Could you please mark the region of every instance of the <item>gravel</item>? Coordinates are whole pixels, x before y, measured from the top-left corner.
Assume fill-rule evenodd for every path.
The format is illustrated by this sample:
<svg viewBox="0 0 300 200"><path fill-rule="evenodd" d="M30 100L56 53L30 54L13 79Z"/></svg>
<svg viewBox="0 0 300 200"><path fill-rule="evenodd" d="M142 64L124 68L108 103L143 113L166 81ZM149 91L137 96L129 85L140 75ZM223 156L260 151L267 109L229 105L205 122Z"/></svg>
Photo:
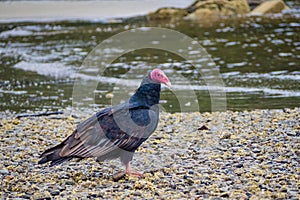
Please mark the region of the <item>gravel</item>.
<svg viewBox="0 0 300 200"><path fill-rule="evenodd" d="M107 161L99 164L91 158L80 161L72 161L50 168L46 165L37 165L39 155L46 149L60 142L69 134L84 117L77 119L64 115L37 117L26 117L18 119L11 113L1 113L0 128L1 153L0 158L0 199L84 199L88 198L97 199L180 199L184 198L243 199L300 199L299 189L300 185L300 108L293 109L273 110L260 110L237 112L229 111L222 113L161 113L161 121L156 131L138 150L132 162L133 168L144 172L142 177L119 176L116 180L115 176L124 169L119 160ZM211 122L218 118L217 123L224 125L222 129L215 130Z"/></svg>

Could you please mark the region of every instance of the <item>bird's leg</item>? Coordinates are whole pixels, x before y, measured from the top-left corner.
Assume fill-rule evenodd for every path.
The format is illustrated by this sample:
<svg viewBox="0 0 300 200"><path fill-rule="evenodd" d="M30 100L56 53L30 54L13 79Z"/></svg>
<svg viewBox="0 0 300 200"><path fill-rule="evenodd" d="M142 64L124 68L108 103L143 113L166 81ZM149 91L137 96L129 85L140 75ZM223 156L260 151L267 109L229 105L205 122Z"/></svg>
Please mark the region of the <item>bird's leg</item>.
<svg viewBox="0 0 300 200"><path fill-rule="evenodd" d="M140 176L144 173L136 171L131 171L131 167L129 161L126 165L126 168L125 173L129 175L136 176Z"/></svg>

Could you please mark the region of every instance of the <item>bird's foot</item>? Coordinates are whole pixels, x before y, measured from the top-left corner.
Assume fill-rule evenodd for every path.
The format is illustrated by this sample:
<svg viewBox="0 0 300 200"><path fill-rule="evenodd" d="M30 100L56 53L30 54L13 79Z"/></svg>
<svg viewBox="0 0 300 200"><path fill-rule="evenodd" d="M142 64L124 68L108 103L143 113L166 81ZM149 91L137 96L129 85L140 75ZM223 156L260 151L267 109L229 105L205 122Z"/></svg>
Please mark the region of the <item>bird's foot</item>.
<svg viewBox="0 0 300 200"><path fill-rule="evenodd" d="M123 171L119 172L113 175L112 177L114 181L117 181L124 178L126 175L127 174L129 176L139 177L143 175L143 173L135 171L125 172L127 171Z"/></svg>
<svg viewBox="0 0 300 200"><path fill-rule="evenodd" d="M143 173L138 171L125 171L126 174L130 176L134 176L139 177L143 175Z"/></svg>
<svg viewBox="0 0 300 200"><path fill-rule="evenodd" d="M126 174L130 176L137 176L138 177L143 175L143 173L142 172L134 171L131 170L130 163L128 163L127 165L126 163L126 167L125 174Z"/></svg>

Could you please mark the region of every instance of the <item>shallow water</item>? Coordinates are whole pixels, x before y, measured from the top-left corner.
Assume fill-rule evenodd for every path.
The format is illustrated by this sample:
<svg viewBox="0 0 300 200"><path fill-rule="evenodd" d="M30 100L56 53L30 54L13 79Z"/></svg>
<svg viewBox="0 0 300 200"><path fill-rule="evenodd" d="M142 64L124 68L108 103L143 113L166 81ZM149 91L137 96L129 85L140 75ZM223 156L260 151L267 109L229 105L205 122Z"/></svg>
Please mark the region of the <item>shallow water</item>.
<svg viewBox="0 0 300 200"><path fill-rule="evenodd" d="M49 110L60 110L72 106L72 94L75 77L84 59L91 51L95 47L104 40L122 31L145 26L157 26L176 30L198 41L210 55L219 70L224 86L221 90L226 92L227 109L238 110L262 108L275 108L296 107L300 105L300 64L299 60L300 42L299 38L300 28L300 15L299 10L293 10L288 13L265 17L258 16L249 18L239 18L232 21L225 20L221 23L208 26L202 26L198 24L185 21L167 22L149 22L143 18L125 20L111 23L84 21L28 22L12 22L0 24L0 99L0 111L9 110L19 112ZM113 93L116 98L113 102L124 100L134 91L143 75L138 73L139 69L151 70L154 66L164 69L170 78L173 85L173 92L164 88L161 96L163 109L170 112L189 111L195 111L194 104L198 102L200 111L211 111L211 97L205 81L198 69L182 58L178 56L164 51L152 49L144 49L128 53L118 58L106 70L103 77L99 79L98 74L94 72L79 71L83 86L89 87L89 83L95 80L99 82L92 95L87 98L86 102L93 102L84 105L93 108L101 108L111 104L111 99L106 98L108 93ZM115 50L110 49L105 53L109 54ZM195 92L197 97L192 96ZM179 101L183 101L180 106Z"/></svg>

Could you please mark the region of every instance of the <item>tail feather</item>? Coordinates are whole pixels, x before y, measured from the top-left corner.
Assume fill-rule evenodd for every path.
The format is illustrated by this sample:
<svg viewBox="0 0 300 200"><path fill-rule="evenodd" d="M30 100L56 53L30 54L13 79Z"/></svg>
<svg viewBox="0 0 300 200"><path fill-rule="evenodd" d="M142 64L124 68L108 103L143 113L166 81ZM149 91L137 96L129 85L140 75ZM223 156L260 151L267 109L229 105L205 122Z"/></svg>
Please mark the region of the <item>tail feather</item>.
<svg viewBox="0 0 300 200"><path fill-rule="evenodd" d="M50 163L50 167L60 164L66 161L68 161L72 159L72 157L64 157L62 158L61 158L57 160L55 160Z"/></svg>
<svg viewBox="0 0 300 200"><path fill-rule="evenodd" d="M59 152L60 152L64 145L63 142L55 146L44 151L40 156L40 158L47 156L51 154L56 153L59 157Z"/></svg>
<svg viewBox="0 0 300 200"><path fill-rule="evenodd" d="M40 155L40 158L43 158L37 163L39 164L43 164L48 162L52 162L50 164L50 167L63 163L65 161L71 160L72 158L71 156L67 157L61 157L59 154L62 149L64 145L62 142L61 144L60 144L49 149L44 152Z"/></svg>
<svg viewBox="0 0 300 200"><path fill-rule="evenodd" d="M38 163L39 164L43 164L48 162L51 161L47 159L49 158L45 157L41 159Z"/></svg>

